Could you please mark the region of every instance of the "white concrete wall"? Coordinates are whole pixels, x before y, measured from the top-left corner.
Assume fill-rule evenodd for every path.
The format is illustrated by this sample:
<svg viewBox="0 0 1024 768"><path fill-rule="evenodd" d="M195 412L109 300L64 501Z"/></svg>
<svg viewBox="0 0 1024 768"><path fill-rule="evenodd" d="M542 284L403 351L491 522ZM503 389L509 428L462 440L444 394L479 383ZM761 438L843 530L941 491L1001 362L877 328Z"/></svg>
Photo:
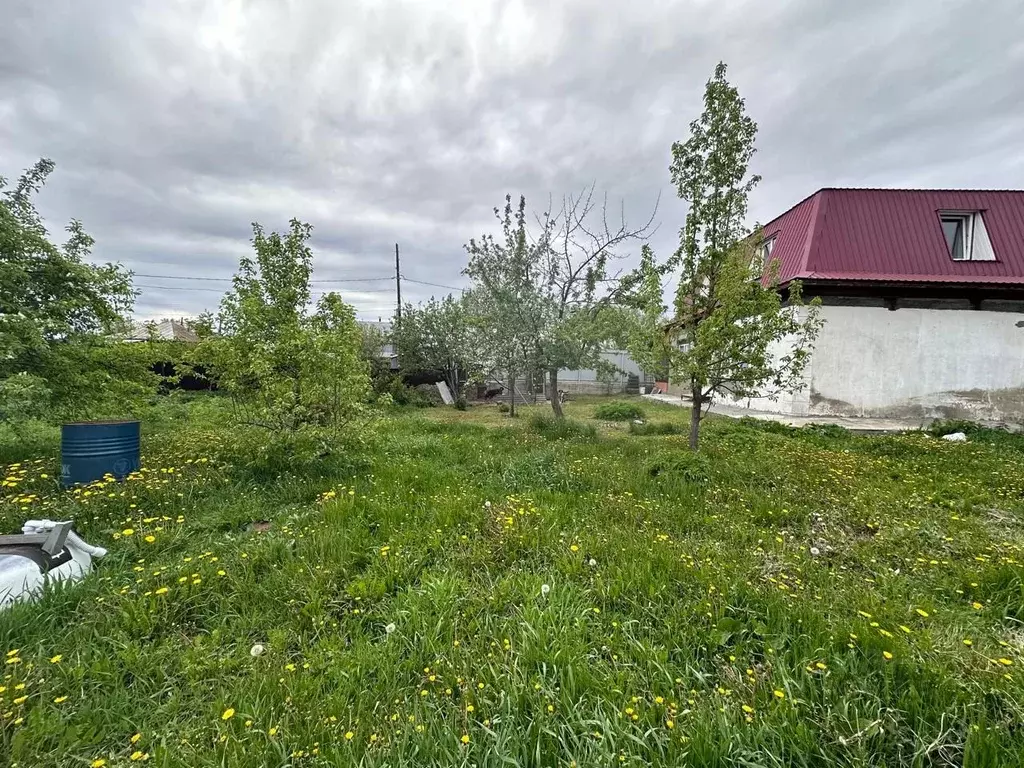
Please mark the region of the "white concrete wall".
<svg viewBox="0 0 1024 768"><path fill-rule="evenodd" d="M881 307L849 306L823 306L820 313L825 322L810 360L805 391L773 403L760 399L741 402L749 408L799 415L839 415L915 419L956 418L1024 425L1024 328L1016 324L1024 320L1024 314L981 310L900 308L894 311Z"/></svg>

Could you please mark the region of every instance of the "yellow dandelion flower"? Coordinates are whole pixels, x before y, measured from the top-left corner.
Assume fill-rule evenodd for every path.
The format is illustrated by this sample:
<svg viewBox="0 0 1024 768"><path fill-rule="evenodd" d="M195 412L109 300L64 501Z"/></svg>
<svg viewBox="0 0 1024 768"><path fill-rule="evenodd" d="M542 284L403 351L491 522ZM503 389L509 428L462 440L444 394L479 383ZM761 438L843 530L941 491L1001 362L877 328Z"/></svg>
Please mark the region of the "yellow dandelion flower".
<svg viewBox="0 0 1024 768"><path fill-rule="evenodd" d="M68 698L69 697L65 695L63 696L59 696L55 698L53 700L55 704L59 704L65 702Z"/></svg>
<svg viewBox="0 0 1024 768"><path fill-rule="evenodd" d="M470 742L470 736L467 734L463 734L460 739L463 744L469 744Z"/></svg>
<svg viewBox="0 0 1024 768"><path fill-rule="evenodd" d="M777 689L773 691L773 694L776 698L781 700L785 698L785 693L781 690Z"/></svg>
<svg viewBox="0 0 1024 768"><path fill-rule="evenodd" d="M970 638L966 638L962 641L964 645L969 647L973 645L973 641Z"/></svg>
<svg viewBox="0 0 1024 768"><path fill-rule="evenodd" d="M351 741L354 737L355 733L351 731L347 731L344 736L346 740Z"/></svg>
<svg viewBox="0 0 1024 768"><path fill-rule="evenodd" d="M234 708L228 708L221 714L221 718L224 722L230 719L236 714Z"/></svg>
<svg viewBox="0 0 1024 768"><path fill-rule="evenodd" d="M126 528L122 530L121 534L124 536L132 536L134 533L134 529L130 528Z"/></svg>
<svg viewBox="0 0 1024 768"><path fill-rule="evenodd" d="M272 727L268 730L268 735L272 737L276 735L279 729L276 726Z"/></svg>
<svg viewBox="0 0 1024 768"><path fill-rule="evenodd" d="M166 594L169 590L169 588L167 587L161 587L156 590L154 594L158 595L162 595Z"/></svg>
<svg viewBox="0 0 1024 768"><path fill-rule="evenodd" d="M667 720L665 724L667 729L674 729L675 725L674 721L670 719L668 720Z"/></svg>
<svg viewBox="0 0 1024 768"><path fill-rule="evenodd" d="M1007 658L999 658L998 663L1003 665L1006 666L1011 666L1013 665L1013 661Z"/></svg>
<svg viewBox="0 0 1024 768"><path fill-rule="evenodd" d="M918 608L916 609L915 609L917 614L925 618L929 617L929 613L922 609Z"/></svg>
<svg viewBox="0 0 1024 768"><path fill-rule="evenodd" d="M156 540L155 536L151 535L147 535L144 539L146 543L154 543Z"/></svg>
<svg viewBox="0 0 1024 768"><path fill-rule="evenodd" d="M893 659L893 655L891 652L887 651L883 651L883 656L886 660L890 660Z"/></svg>
<svg viewBox="0 0 1024 768"><path fill-rule="evenodd" d="M142 738L141 733L137 732L130 738L130 742L131 744L135 744Z"/></svg>
<svg viewBox="0 0 1024 768"><path fill-rule="evenodd" d="M53 664L59 663L63 660L61 659L63 658L61 654L57 654L50 658L50 663Z"/></svg>
<svg viewBox="0 0 1024 768"><path fill-rule="evenodd" d="M104 768L107 764L107 760L104 758L95 758L90 764L90 768Z"/></svg>
<svg viewBox="0 0 1024 768"><path fill-rule="evenodd" d="M23 703L29 698L25 695L19 697L14 699L13 702L14 704L19 705Z"/></svg>

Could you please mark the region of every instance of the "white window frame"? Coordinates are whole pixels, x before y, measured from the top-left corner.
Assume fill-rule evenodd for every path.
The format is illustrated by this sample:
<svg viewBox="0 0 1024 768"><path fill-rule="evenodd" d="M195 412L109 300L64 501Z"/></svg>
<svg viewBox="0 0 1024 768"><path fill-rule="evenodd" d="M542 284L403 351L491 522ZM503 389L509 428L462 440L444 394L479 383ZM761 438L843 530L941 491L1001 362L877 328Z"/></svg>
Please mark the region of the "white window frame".
<svg viewBox="0 0 1024 768"><path fill-rule="evenodd" d="M761 242L758 246L757 252L762 268L766 267L768 263L775 244L776 235L772 235Z"/></svg>
<svg viewBox="0 0 1024 768"><path fill-rule="evenodd" d="M962 224L960 231L962 240L961 245L962 259L954 256L955 248L947 251L952 261L972 261L973 257L975 234L975 222L978 212L966 211L939 211L939 219L944 243L949 250L949 244L946 239L946 233L943 225L948 221L959 220Z"/></svg>

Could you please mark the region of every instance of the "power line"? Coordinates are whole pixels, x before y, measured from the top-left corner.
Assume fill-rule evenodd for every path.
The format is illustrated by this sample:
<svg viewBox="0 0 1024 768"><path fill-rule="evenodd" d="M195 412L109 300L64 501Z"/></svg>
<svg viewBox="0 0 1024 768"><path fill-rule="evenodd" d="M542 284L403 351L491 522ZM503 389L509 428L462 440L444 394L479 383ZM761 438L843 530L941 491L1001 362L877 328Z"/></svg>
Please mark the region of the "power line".
<svg viewBox="0 0 1024 768"><path fill-rule="evenodd" d="M214 288L173 286L166 286L139 284L134 284L133 287L160 290L197 291L214 292L224 294L226 291ZM361 294L368 293L391 293L393 289L374 289L353 291L347 295L353 293ZM334 292L327 290L311 291L311 293L323 294ZM392 279L389 276L388 280Z"/></svg>
<svg viewBox="0 0 1024 768"><path fill-rule="evenodd" d="M408 282L437 287L465 292L466 289L459 287L412 279L405 277L407 276L402 275L402 279Z"/></svg>
<svg viewBox="0 0 1024 768"><path fill-rule="evenodd" d="M137 277L163 279L206 281L232 282L234 278L164 275L155 274L133 273ZM383 277L357 278L325 279L310 280L309 283L329 283L352 282L369 282L386 280L390 281L393 278L389 275Z"/></svg>

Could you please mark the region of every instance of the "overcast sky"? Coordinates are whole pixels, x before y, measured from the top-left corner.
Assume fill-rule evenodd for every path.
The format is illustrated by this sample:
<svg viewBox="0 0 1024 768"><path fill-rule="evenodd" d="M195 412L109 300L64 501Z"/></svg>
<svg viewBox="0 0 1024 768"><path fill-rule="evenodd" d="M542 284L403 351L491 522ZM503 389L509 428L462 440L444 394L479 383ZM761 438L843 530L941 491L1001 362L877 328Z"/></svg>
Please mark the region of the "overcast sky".
<svg viewBox="0 0 1024 768"><path fill-rule="evenodd" d="M1024 187L1024 3L1019 0L781 1L601 2L586 0L528 2L339 0L155 1L0 0L0 174L12 178L42 155L58 164L39 202L54 232L75 216L96 239L95 259L122 262L139 274L138 317L178 316L216 307L224 283L140 276L230 277L248 242L252 220L280 230L293 215L314 224L315 280L393 277L395 241L401 244L404 275L410 279L463 287L464 242L494 227L492 210L508 191L537 205L594 181L639 222L661 193L655 248L664 256L673 249L686 210L669 185L670 148L700 111L703 85L721 58L760 128L753 168L765 178L751 199L751 220L766 221L821 186ZM333 283L367 320L392 315L394 280ZM406 281L402 298L416 301L447 290Z"/></svg>

